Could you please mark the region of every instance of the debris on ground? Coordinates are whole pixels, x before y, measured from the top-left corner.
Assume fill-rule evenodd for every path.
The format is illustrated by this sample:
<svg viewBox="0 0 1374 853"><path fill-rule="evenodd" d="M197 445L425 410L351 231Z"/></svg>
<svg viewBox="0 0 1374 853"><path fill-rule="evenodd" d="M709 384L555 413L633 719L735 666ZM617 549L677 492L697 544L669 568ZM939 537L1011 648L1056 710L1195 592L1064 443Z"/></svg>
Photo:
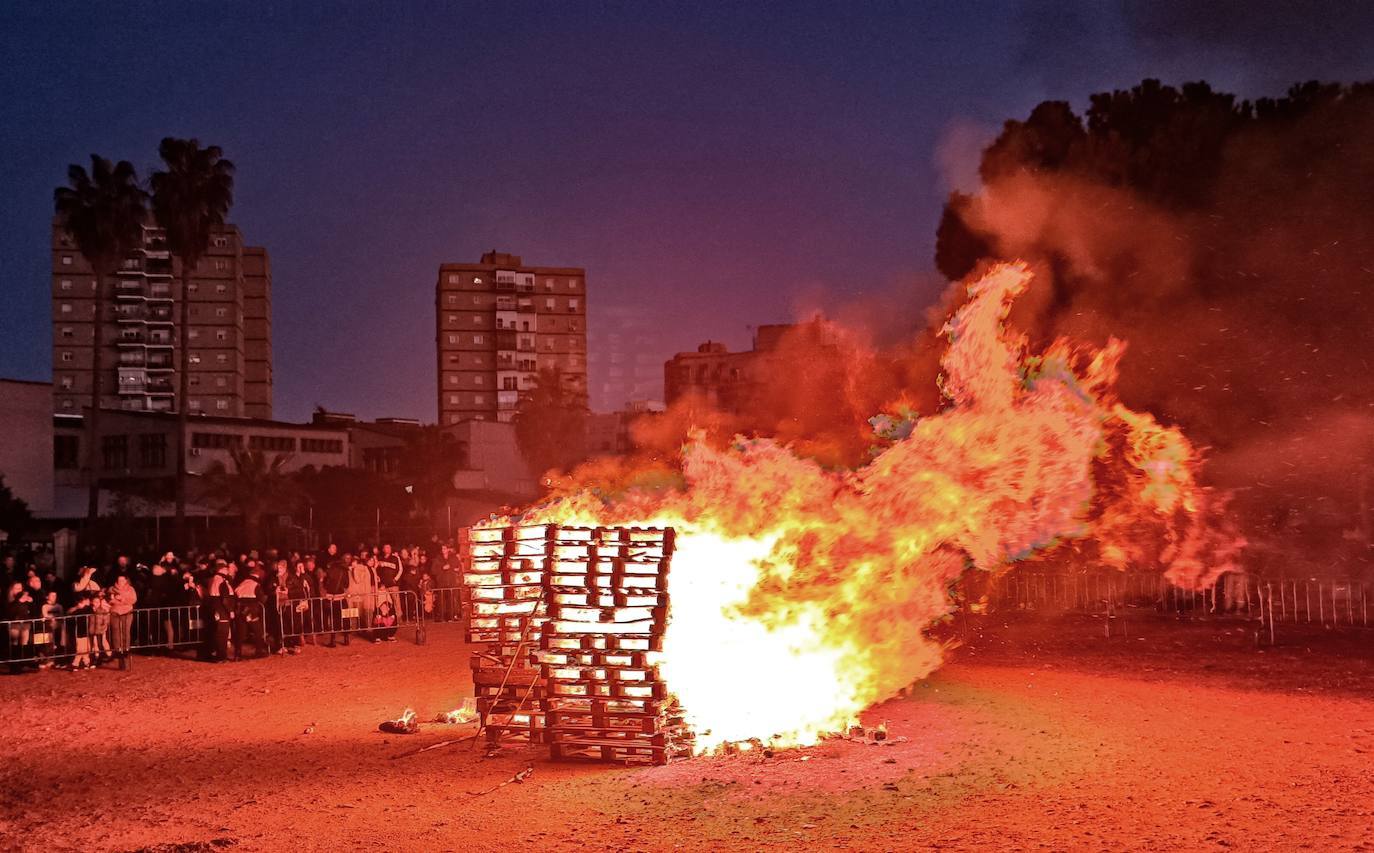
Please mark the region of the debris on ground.
<svg viewBox="0 0 1374 853"><path fill-rule="evenodd" d="M483 796L493 792L512 783L521 784L532 775L533 769L532 765L513 775L512 777L488 789L480 791L469 791L469 794L476 796Z"/></svg>
<svg viewBox="0 0 1374 853"><path fill-rule="evenodd" d="M402 716L395 719L382 722L378 727L380 731L395 734L415 734L419 728L415 712L411 709L406 709Z"/></svg>

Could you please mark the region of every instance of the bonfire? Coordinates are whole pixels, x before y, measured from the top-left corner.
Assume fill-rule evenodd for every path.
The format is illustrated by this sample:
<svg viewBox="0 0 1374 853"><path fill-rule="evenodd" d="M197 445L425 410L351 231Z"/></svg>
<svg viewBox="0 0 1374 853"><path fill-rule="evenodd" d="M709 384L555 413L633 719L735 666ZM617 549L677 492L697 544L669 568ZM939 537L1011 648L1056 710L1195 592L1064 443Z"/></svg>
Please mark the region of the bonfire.
<svg viewBox="0 0 1374 853"><path fill-rule="evenodd" d="M944 409L926 418L902 414L897 404L875 418L879 445L868 463L854 470L831 470L771 439L740 437L723 449L695 434L681 450L681 484L622 493L609 500L588 482L514 518L482 526L547 525L584 529L639 528L674 531L666 624L651 664L694 736L692 752L713 752L734 743L800 747L849 730L862 711L895 695L939 666L944 648L928 631L951 612L951 588L967 572L999 573L1017 562L1066 555L1120 568L1156 565L1181 587L1205 586L1234 565L1243 541L1225 531L1222 501L1198 483L1199 454L1178 430L1120 404L1113 389L1124 344L1116 340L1099 349L1061 340L1036 353L1006 321L1011 303L1031 282L1025 265L998 266L968 286L968 298L943 327L949 343L940 364Z"/></svg>

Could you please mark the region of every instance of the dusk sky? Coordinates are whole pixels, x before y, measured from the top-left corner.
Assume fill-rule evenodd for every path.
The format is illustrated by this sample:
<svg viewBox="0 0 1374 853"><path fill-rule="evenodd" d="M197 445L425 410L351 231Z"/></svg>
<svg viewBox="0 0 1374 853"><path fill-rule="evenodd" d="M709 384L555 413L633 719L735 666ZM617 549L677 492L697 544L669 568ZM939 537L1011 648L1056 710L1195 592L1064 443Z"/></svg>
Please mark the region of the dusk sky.
<svg viewBox="0 0 1374 853"><path fill-rule="evenodd" d="M950 185L967 183L981 147L1005 118L1022 117L1041 99L1065 99L1082 109L1088 94L1156 76L1173 83L1200 78L1241 95L1277 94L1299 78L1350 80L1372 77L1367 46L1348 38L1354 4L1285 21L1257 4L1211 4L1206 28L1193 28L1188 4L906 3L585 4L139 3L66 4L14 2L0 6L0 262L0 377L51 378L49 226L53 188L93 152L152 171L160 137L178 134L221 146L238 167L233 223L272 256L276 418L305 419L316 403L366 416L435 417L433 290L439 263L473 261L490 248L520 254L527 263L586 267L590 327L607 304L630 305L660 325L660 358L709 338L745 348L750 325L785 321L816 308L878 322L888 334L916 319L943 287L931 264L935 225Z"/></svg>

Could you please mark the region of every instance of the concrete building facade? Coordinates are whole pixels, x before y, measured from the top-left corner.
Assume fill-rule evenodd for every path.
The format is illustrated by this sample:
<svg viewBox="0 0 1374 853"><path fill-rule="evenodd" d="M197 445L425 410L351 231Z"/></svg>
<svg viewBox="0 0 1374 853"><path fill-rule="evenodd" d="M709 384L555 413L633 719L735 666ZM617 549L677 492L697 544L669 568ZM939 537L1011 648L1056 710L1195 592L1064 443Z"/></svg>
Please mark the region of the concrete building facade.
<svg viewBox="0 0 1374 853"><path fill-rule="evenodd" d="M52 510L54 503L54 458L52 420L52 385L46 382L0 379L0 437L0 472L5 484L17 498L24 500L33 514L43 514Z"/></svg>
<svg viewBox="0 0 1374 853"><path fill-rule="evenodd" d="M561 373L565 391L586 403L587 395L586 276L583 268L525 266L519 256L488 251L477 264L447 263L440 266L436 290L436 339L439 424L450 425L469 420L511 421L523 396L534 389L540 370L556 369Z"/></svg>
<svg viewBox="0 0 1374 853"><path fill-rule="evenodd" d="M194 414L233 417L272 417L271 266L266 249L246 245L237 227L228 224L213 233L208 251L189 282L189 329L185 331L190 349L189 410ZM181 342L177 326L181 293L180 262L170 255L162 229L146 226L143 246L127 259L106 287L102 356L102 409L161 412L177 411ZM68 235L54 222L52 230L53 413L79 415L89 404L93 380L96 280L93 272Z"/></svg>

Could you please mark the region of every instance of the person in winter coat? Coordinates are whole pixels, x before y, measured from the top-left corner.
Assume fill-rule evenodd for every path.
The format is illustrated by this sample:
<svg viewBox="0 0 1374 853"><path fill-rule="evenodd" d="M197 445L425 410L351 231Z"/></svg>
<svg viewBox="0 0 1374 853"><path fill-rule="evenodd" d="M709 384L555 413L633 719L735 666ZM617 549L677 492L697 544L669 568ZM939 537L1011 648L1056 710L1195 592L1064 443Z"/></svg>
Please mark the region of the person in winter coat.
<svg viewBox="0 0 1374 853"><path fill-rule="evenodd" d="M367 637L376 605L377 595L377 576L373 564L376 558L364 558L360 556L353 560L350 568L347 590L348 602L351 608L357 609L358 613L357 625L363 636Z"/></svg>
<svg viewBox="0 0 1374 853"><path fill-rule="evenodd" d="M372 637L374 642L383 641L395 641L397 630L397 616L390 600L383 597L374 616Z"/></svg>
<svg viewBox="0 0 1374 853"><path fill-rule="evenodd" d="M122 574L117 577L109 592L111 641L113 653L120 658L128 655L131 643L131 630L134 608L137 601L137 594L127 575Z"/></svg>
<svg viewBox="0 0 1374 853"><path fill-rule="evenodd" d="M327 599L325 616L326 628L331 633L327 646L334 647L337 636L342 635L344 645L349 644L350 638L342 623L342 614L350 581L350 572L342 560L331 561L326 569L323 586L323 592Z"/></svg>
<svg viewBox="0 0 1374 853"><path fill-rule="evenodd" d="M256 648L255 657L266 657L269 652L264 636L264 607L265 591L262 583L260 567L253 565L235 587L234 591L237 601L234 643L235 655L236 659L243 659L243 646L249 642Z"/></svg>
<svg viewBox="0 0 1374 853"><path fill-rule="evenodd" d="M28 657L30 652L30 642L32 634L32 619L34 618L33 601L23 582L17 581L11 583L6 595L4 619L9 622L8 631L9 647L6 654L11 663L12 672L22 669L19 659Z"/></svg>
<svg viewBox="0 0 1374 853"><path fill-rule="evenodd" d="M207 658L215 662L229 661L233 632L234 615L236 611L237 598L234 589L232 568L221 559L215 563L215 571L207 586L204 602L206 637L208 643Z"/></svg>
<svg viewBox="0 0 1374 853"><path fill-rule="evenodd" d="M177 566L174 559L170 561L164 556L164 560L151 567L147 593L142 602L144 607L158 611L146 617L146 629L155 635L147 639L162 644L168 654L175 648L176 636L173 608L178 605L181 594L182 584Z"/></svg>

